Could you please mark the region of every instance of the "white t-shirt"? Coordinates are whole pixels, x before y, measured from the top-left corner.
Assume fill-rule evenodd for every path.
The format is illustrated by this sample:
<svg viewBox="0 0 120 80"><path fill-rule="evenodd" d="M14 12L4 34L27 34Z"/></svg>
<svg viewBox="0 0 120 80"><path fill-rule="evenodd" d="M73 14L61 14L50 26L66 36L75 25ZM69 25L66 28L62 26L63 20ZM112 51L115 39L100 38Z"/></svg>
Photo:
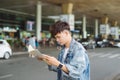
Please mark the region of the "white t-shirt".
<svg viewBox="0 0 120 80"><path fill-rule="evenodd" d="M64 65L64 63L65 59L67 55L69 48L65 48L65 53L64 53L62 61ZM62 77L63 75L63 74L67 76L63 70L62 72Z"/></svg>
<svg viewBox="0 0 120 80"><path fill-rule="evenodd" d="M65 48L65 52L63 56L63 63L65 59L68 52L69 48Z"/></svg>

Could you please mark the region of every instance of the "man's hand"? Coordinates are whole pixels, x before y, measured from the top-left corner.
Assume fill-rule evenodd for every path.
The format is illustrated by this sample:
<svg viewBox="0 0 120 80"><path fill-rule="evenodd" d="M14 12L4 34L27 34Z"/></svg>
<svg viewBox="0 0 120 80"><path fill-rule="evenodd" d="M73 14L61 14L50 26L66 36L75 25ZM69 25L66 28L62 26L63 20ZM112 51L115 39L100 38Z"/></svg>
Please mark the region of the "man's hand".
<svg viewBox="0 0 120 80"><path fill-rule="evenodd" d="M48 55L43 55L43 57L38 57L39 60L45 61L48 65L52 65L58 67L60 63L56 58ZM66 66L63 64L62 70L66 73L68 74L69 72Z"/></svg>
<svg viewBox="0 0 120 80"><path fill-rule="evenodd" d="M48 55L44 55L41 57L38 56L38 60L43 61L44 61L49 65L51 65L58 66L60 62L54 57Z"/></svg>
<svg viewBox="0 0 120 80"><path fill-rule="evenodd" d="M44 61L45 57L46 56L48 55L42 54L42 56L37 56L37 59L41 61Z"/></svg>

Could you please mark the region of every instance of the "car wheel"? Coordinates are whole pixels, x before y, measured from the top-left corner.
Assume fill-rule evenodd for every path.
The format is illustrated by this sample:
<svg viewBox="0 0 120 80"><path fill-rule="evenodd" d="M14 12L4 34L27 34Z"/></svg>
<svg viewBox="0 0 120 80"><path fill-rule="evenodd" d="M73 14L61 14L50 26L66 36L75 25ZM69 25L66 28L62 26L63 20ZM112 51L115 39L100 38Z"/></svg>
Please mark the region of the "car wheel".
<svg viewBox="0 0 120 80"><path fill-rule="evenodd" d="M9 59L10 57L10 55L7 51L4 55L5 60L6 59Z"/></svg>

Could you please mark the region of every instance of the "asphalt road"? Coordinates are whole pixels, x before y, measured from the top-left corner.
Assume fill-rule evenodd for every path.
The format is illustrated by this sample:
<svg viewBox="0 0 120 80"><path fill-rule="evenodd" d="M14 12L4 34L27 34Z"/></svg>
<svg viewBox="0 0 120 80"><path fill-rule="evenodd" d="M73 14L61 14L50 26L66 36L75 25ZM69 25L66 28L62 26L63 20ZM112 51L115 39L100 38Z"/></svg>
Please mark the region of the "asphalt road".
<svg viewBox="0 0 120 80"><path fill-rule="evenodd" d="M56 73L48 70L46 64L42 62L40 62L35 58L29 58L27 53L19 55L15 55L10 58L12 59L6 60L0 59L0 80L56 80ZM113 80L113 77L114 79L115 80L119 80L120 78L119 79L115 78L117 76L120 74L120 49L118 48L98 48L94 50L90 49L88 49L88 54L90 59L91 69L91 80ZM51 55L56 57L59 51L54 48L50 48L48 49L41 49L41 53L42 52L46 54Z"/></svg>
<svg viewBox="0 0 120 80"><path fill-rule="evenodd" d="M96 49L95 51L89 50L89 56L91 64L91 80L115 80L115 77L120 73L120 49L118 48L104 48L100 49ZM119 80L120 78L118 79L116 79L117 80Z"/></svg>

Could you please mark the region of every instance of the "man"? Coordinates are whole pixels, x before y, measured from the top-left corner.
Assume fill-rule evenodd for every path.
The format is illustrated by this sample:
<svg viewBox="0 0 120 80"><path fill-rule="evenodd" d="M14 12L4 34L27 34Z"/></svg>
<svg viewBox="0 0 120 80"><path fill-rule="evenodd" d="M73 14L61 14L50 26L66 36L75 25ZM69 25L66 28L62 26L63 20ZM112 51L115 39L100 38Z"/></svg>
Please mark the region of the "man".
<svg viewBox="0 0 120 80"><path fill-rule="evenodd" d="M55 59L57 58L51 56L45 55L42 57L38 57L39 60L41 60L45 61L48 65L49 70L56 71L58 75L57 78L57 80L90 80L90 68L89 61L86 50L84 48L81 44L73 39L70 32L70 28L68 24L69 23L59 21L57 22L52 26L53 28L53 32L57 42L61 45L63 46L58 56L58 59Z"/></svg>

